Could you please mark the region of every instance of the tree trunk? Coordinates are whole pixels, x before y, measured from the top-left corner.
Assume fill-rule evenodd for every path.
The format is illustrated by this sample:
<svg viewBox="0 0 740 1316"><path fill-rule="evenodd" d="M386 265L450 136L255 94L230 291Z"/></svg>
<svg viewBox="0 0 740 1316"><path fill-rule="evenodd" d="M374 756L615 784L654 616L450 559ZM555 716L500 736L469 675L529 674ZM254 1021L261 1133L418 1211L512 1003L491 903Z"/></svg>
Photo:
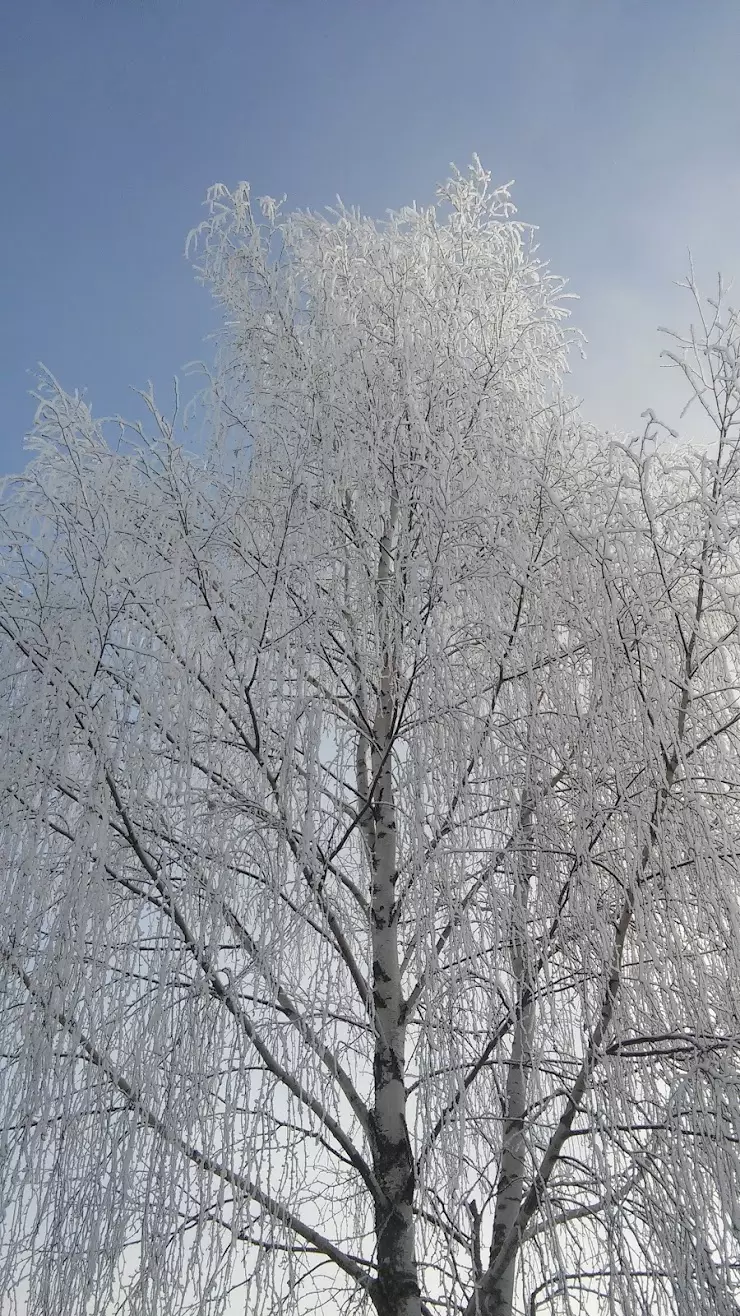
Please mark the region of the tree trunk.
<svg viewBox="0 0 740 1316"><path fill-rule="evenodd" d="M529 889L533 864L532 804L525 798L521 806L520 825L523 847L520 871L514 897L516 904L512 926L511 965L517 996L517 1010L506 1087L506 1102L501 1161L498 1178L490 1263L494 1265L499 1250L514 1224L520 1211L525 1189L525 1148L524 1135L531 1064L532 1031L534 1020L534 994L531 990L526 920ZM486 1291L480 1306L485 1316L512 1316L514 1285L518 1255L518 1248L502 1274Z"/></svg>
<svg viewBox="0 0 740 1316"><path fill-rule="evenodd" d="M377 1279L371 1293L379 1316L420 1316L421 1310L415 1246L413 1208L416 1169L406 1122L405 1059L405 1031L397 932L398 914L396 903L397 863L397 831L391 755L394 730L394 709L398 683L392 633L390 589L393 576L392 552L397 511L393 505L381 543L377 598L382 664L371 755L373 784L368 835L372 877L371 901L374 1011L375 1015L374 1102L371 1119L373 1168L380 1191L375 1207Z"/></svg>
<svg viewBox="0 0 740 1316"><path fill-rule="evenodd" d="M395 885L395 822L378 805L377 862L373 884L373 970L376 1031L374 1066L374 1104L371 1117L373 1169L382 1196L375 1203L378 1278L372 1293L378 1316L420 1316L420 1297L415 1250L413 1203L415 1180L414 1160L406 1122L404 1071L405 1030L400 1018L403 1004L400 988L396 912L394 907Z"/></svg>

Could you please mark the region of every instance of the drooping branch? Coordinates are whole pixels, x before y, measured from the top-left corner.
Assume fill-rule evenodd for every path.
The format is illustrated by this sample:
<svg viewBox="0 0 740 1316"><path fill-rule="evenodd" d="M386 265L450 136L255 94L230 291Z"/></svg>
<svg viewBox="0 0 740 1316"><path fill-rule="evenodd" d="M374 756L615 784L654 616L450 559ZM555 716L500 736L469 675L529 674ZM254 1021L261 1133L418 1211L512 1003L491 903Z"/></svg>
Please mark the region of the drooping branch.
<svg viewBox="0 0 740 1316"><path fill-rule="evenodd" d="M160 1117L155 1114L110 1058L80 1031L74 1019L63 1011L55 1010L24 969L17 962L11 948L0 946L0 956L10 970L23 984L29 996L43 1011L46 1018L71 1038L82 1058L96 1068L125 1099L128 1107L138 1113L146 1127L159 1135L166 1144L179 1152L196 1167L228 1184L254 1202L280 1225L284 1226L309 1243L368 1291L372 1283L372 1276L365 1267L295 1215L290 1209L260 1189L258 1185L179 1138Z"/></svg>

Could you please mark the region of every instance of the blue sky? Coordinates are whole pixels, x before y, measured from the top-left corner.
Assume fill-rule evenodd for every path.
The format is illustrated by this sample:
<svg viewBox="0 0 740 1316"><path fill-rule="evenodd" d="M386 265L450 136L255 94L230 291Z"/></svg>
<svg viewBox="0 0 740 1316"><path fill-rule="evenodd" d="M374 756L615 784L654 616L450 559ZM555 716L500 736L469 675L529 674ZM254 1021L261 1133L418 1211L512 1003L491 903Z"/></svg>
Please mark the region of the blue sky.
<svg viewBox="0 0 740 1316"><path fill-rule="evenodd" d="M137 411L130 387L151 379L164 398L183 363L211 352L203 340L214 321L206 292L196 284L183 255L185 234L201 217L200 205L208 184L249 178L258 193L284 193L295 207L330 205L336 196L376 214L411 200L428 201L451 160L463 167L476 150L498 183L514 178L520 218L540 225L542 252L582 298L574 313L589 339L588 360L576 368L573 381L588 415L603 425L635 429L647 404L675 420L677 396L658 364L658 323L684 324L690 307L671 284L685 272L688 245L705 282L721 270L740 279L740 3L736 0L212 0L6 0L0 19L0 94L4 204L0 213L2 413L0 471L23 465L22 437L32 421L34 370L40 360L69 388L85 389L97 414Z"/></svg>

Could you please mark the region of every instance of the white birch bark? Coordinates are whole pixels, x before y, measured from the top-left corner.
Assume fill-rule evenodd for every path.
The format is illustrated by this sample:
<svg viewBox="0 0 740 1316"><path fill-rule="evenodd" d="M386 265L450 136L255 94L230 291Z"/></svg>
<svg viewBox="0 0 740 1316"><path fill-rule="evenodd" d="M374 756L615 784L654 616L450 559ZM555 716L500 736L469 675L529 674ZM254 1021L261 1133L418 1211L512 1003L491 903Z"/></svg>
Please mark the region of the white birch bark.
<svg viewBox="0 0 740 1316"><path fill-rule="evenodd" d="M371 753L372 781L364 824L371 864L372 979L375 1035L373 1065L373 1097L371 1137L373 1169L380 1189L374 1212L378 1272L371 1292L378 1316L420 1316L420 1293L417 1270L414 1220L415 1166L406 1117L406 1076L405 1032L398 938L398 861L396 804L393 777L394 733L400 687L397 646L394 640L394 557L397 547L398 504L393 494L380 543L376 599L381 665Z"/></svg>
<svg viewBox="0 0 740 1316"><path fill-rule="evenodd" d="M526 1185L527 1166L526 1147L526 1125L535 1017L535 999L532 966L532 948L527 921L529 890L535 869L534 803L526 794L520 808L518 870L514 885L511 942L511 974L516 996L515 1015L505 1091L501 1154L497 1181L491 1243L490 1265L495 1266L499 1249L515 1233ZM511 1316L514 1309L514 1287L519 1249L517 1245L508 1264L486 1292L487 1310L494 1316Z"/></svg>

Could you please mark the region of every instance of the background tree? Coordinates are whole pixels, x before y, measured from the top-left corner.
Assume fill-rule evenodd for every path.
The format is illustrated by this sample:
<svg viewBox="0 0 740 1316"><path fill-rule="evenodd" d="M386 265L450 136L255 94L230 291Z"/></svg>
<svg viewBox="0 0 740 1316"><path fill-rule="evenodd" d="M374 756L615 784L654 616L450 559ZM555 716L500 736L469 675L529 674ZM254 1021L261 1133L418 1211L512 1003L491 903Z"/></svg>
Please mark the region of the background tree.
<svg viewBox="0 0 740 1316"><path fill-rule="evenodd" d="M405 210L380 226L351 211L282 217L275 202L214 188L207 221L194 236L201 271L226 311L205 459L188 456L150 394L155 437L124 427L115 451L80 401L47 380L37 413L35 459L2 500L3 887L2 1292L22 1296L28 1313L364 1310L386 1315L738 1311L738 856L737 495L738 325L721 298L701 329L671 352L718 429L713 450L657 450L652 420L641 443L621 446L589 432L559 398L568 342L560 284L537 259L531 237L478 163L442 187L437 208Z"/></svg>

